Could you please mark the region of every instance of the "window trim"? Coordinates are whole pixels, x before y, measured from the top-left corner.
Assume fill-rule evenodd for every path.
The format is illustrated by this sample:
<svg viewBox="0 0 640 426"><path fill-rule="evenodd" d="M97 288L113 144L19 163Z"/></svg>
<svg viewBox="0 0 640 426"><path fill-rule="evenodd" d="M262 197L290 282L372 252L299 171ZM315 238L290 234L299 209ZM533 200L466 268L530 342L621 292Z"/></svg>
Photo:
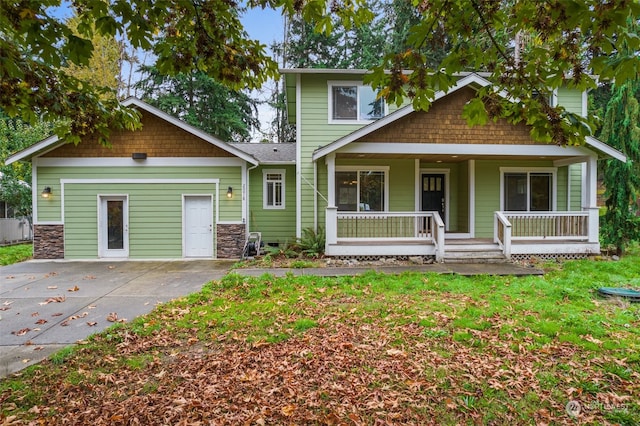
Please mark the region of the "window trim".
<svg viewBox="0 0 640 426"><path fill-rule="evenodd" d="M512 213L538 213L535 211L530 211L530 177L531 173L550 173L552 181L551 186L551 211L557 211L557 167L530 167L526 168L516 167L500 167L500 211L505 212L505 196L504 192L505 188L505 174L512 173L526 173L527 177L527 210L519 211L515 211Z"/></svg>
<svg viewBox="0 0 640 426"><path fill-rule="evenodd" d="M372 87L369 85L365 84L361 81L355 80L330 80L327 82L328 86L328 124L368 124L373 122L388 115L388 108L387 104L383 99L383 114L380 118L368 120L352 119L333 119L333 86L354 86L357 90L357 105L356 109L358 116L360 109L360 91L362 87Z"/></svg>
<svg viewBox="0 0 640 426"><path fill-rule="evenodd" d="M286 169L263 169L263 209L268 210L282 210L286 208L286 190L285 192L286 184ZM277 182L268 180L267 177L270 174L280 174L281 190L281 205L268 205L268 182Z"/></svg>
<svg viewBox="0 0 640 426"><path fill-rule="evenodd" d="M360 199L360 183L359 174L363 171L382 171L384 174L384 197L383 204L384 202L383 210L379 212L371 212L374 213L378 213L389 212L389 173L390 167L386 166L346 165L335 166L335 173L340 172L356 172L358 177L357 191L358 197L355 205L359 208L354 212L365 212L359 209ZM337 200L338 194L336 190L334 204L338 206Z"/></svg>

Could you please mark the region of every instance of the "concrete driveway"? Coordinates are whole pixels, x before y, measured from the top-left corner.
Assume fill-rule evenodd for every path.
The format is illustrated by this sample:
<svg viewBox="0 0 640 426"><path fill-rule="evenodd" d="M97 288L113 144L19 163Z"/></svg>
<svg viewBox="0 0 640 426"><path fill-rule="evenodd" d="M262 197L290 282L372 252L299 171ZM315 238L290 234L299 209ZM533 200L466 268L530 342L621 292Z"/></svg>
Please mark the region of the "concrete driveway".
<svg viewBox="0 0 640 426"><path fill-rule="evenodd" d="M40 361L64 347L84 339L111 326L113 319L130 321L136 317L150 312L156 305L200 290L204 283L223 277L233 262L213 260L181 260L177 261L130 261L54 262L32 261L0 267L0 378Z"/></svg>

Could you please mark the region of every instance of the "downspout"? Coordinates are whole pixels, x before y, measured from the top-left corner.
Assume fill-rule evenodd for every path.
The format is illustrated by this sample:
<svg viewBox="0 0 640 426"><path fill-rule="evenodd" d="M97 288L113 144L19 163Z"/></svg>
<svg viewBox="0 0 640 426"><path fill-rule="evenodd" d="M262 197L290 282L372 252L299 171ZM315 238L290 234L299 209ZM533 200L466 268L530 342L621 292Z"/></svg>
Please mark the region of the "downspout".
<svg viewBox="0 0 640 426"><path fill-rule="evenodd" d="M247 230L248 233L251 228L250 219L251 218L250 207L249 185L250 181L250 171L258 167L259 165L258 163L257 165L250 167L246 169L246 203L246 210L247 210L246 214Z"/></svg>

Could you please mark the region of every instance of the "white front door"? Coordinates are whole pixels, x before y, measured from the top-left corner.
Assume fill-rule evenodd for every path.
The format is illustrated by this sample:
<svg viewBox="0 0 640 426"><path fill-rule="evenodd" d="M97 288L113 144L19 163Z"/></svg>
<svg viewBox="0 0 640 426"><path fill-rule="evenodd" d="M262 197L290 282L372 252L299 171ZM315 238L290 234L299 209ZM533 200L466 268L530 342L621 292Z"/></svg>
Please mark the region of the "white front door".
<svg viewBox="0 0 640 426"><path fill-rule="evenodd" d="M129 253L128 196L99 196L98 239L99 257L114 257L127 258Z"/></svg>
<svg viewBox="0 0 640 426"><path fill-rule="evenodd" d="M184 222L183 226L184 232L184 257L213 257L213 227L212 196L184 196Z"/></svg>

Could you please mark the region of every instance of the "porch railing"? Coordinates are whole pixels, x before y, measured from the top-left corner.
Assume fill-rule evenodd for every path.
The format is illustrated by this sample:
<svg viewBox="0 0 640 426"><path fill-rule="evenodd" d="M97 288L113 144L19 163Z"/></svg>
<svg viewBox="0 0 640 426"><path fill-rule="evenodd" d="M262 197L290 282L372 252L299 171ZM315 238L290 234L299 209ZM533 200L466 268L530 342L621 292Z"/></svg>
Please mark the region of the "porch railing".
<svg viewBox="0 0 640 426"><path fill-rule="evenodd" d="M505 212L501 212L511 225L511 235L513 240L550 240L554 239L561 240L587 240L589 236L589 212L549 212L539 213Z"/></svg>
<svg viewBox="0 0 640 426"><path fill-rule="evenodd" d="M507 217L501 212L495 212L494 217L494 242L498 244L502 250L506 258L510 260L511 254L512 226Z"/></svg>
<svg viewBox="0 0 640 426"><path fill-rule="evenodd" d="M340 242L364 242L368 241L409 242L432 244L436 247L436 260L441 260L444 254L444 242L445 226L438 212L339 212L334 208L327 208L327 243L332 244ZM334 222L335 229L331 229Z"/></svg>

